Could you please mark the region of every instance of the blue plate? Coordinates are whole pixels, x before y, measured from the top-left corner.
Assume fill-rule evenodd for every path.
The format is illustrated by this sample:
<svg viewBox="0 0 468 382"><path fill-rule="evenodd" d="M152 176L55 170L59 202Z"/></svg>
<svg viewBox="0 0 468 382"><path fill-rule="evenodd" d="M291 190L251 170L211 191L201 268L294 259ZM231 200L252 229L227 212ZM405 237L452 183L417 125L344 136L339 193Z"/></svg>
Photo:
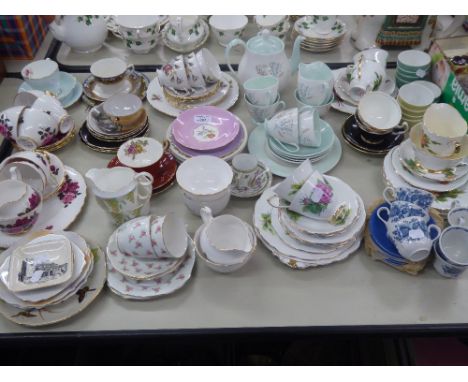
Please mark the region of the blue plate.
<svg viewBox="0 0 468 382"><path fill-rule="evenodd" d="M387 229L385 225L377 216L377 211L380 207L384 206L388 208L391 206L387 203L384 203L380 205L373 211L368 223L371 237L376 246L383 252L395 259L402 260L407 264L408 260L401 256L393 243L387 236ZM428 224L436 224L431 216ZM388 217L385 212L382 212L381 215L384 219Z"/></svg>

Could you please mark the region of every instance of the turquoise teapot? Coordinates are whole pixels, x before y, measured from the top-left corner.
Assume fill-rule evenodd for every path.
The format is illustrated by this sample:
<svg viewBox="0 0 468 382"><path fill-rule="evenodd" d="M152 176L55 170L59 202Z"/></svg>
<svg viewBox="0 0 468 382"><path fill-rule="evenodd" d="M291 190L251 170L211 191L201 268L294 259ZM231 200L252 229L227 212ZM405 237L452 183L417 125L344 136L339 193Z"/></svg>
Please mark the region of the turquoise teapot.
<svg viewBox="0 0 468 382"><path fill-rule="evenodd" d="M225 52L226 61L231 72L236 74L231 65L230 54L231 49L238 45L243 45L245 50L238 67L237 77L241 84L253 77L259 76L274 75L279 79L279 89L281 90L286 87L293 74L297 71L300 58L300 43L305 39L299 35L295 40L292 55L290 59L286 57L284 43L280 38L273 35L267 30L263 30L256 36L248 40L246 44L242 39L233 39L227 46Z"/></svg>

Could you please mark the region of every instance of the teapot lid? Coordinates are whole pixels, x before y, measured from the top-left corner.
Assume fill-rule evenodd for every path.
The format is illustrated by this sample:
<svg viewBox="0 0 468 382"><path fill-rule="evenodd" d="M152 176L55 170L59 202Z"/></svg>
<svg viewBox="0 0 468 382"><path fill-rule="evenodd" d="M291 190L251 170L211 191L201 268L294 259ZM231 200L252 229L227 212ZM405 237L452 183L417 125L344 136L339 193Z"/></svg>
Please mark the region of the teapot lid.
<svg viewBox="0 0 468 382"><path fill-rule="evenodd" d="M274 54L279 53L284 50L284 45L283 41L279 38L271 34L269 30L265 29L258 33L258 35L250 39L247 43L247 48L254 53L259 54Z"/></svg>

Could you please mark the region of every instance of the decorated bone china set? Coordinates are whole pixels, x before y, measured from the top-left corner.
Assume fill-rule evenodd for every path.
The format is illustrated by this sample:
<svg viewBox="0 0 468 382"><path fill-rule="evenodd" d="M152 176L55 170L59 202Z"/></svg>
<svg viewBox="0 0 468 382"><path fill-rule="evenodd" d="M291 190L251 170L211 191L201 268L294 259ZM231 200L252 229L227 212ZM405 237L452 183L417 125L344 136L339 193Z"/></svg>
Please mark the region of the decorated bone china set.
<svg viewBox="0 0 468 382"><path fill-rule="evenodd" d="M303 16L292 21L286 16L254 16L258 34L243 41L247 16L91 16L59 16L50 26L55 37L83 55L101 49L109 29L132 54L149 54L159 43L178 53L157 69L152 81L123 58L110 57L95 61L82 85L50 58L32 62L23 67L21 84L11 106L0 113L0 133L13 144L15 151L0 164L0 246L5 249L0 257L0 314L21 325L40 326L62 321L82 311L96 298L106 281L110 291L125 299L146 300L174 293L190 281L196 258L214 272L232 273L249 264L259 242L283 264L297 270L343 261L359 248L363 237L374 256L395 267L424 266L432 252L435 270L444 277L457 278L468 266L466 247L468 239L468 148L467 123L454 107L437 102L441 91L429 81L430 59L423 51L407 50L398 55L396 80L386 72L388 52L374 47L355 54L351 65L333 71L322 61L300 62L300 50L318 53L335 49L348 33L346 24L335 16ZM363 154L383 156L384 199L369 210L354 189L341 179L325 174L338 165L342 154L341 140ZM66 231L83 210L89 188L114 229L103 250L77 233ZM150 212L151 198L176 183L188 210L201 218L199 228L190 236L183 218L171 212L161 216ZM113 153L106 167L89 169L83 175L53 152L71 143L77 131L85 147L101 153ZM233 197L255 200L251 224L224 212ZM162 142L150 137L152 129L161 128L144 106L145 101L158 112L173 118ZM229 72L223 72L215 55L203 46L211 33L224 51ZM326 118L331 109L350 114L341 128L341 139ZM86 119L77 123L66 109L81 99L87 106ZM285 88L294 82L295 105L287 105L280 97ZM242 121L232 108L239 100L241 94L250 118ZM231 65L232 50L243 48L237 71ZM285 39L292 37L292 57L285 56ZM444 230L442 217L450 224Z"/></svg>

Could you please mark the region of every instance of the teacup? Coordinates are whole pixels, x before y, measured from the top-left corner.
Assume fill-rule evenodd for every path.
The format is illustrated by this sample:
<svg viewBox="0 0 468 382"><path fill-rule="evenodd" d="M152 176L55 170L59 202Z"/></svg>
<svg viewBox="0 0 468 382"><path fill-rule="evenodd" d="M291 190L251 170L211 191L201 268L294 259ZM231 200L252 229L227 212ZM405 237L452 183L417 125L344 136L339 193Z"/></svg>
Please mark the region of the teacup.
<svg viewBox="0 0 468 382"><path fill-rule="evenodd" d="M314 26L314 30L319 34L324 35L331 33L332 29L335 24L337 17L336 16L324 15L320 15L316 16L311 16L313 17L315 22Z"/></svg>
<svg viewBox="0 0 468 382"><path fill-rule="evenodd" d="M371 48L362 51L356 54L353 58L353 62L357 62L360 58L359 56L362 55L365 61L373 61L379 64L384 68L385 68L387 64L388 52L382 49L376 48Z"/></svg>
<svg viewBox="0 0 468 382"><path fill-rule="evenodd" d="M199 64L201 72L202 72L203 78L207 84L214 83L218 81L222 78L222 72L218 62L212 53L208 49L204 48L195 53L196 57Z"/></svg>
<svg viewBox="0 0 468 382"><path fill-rule="evenodd" d="M415 188L409 187L401 187L397 188L387 187L384 190L383 195L386 202L390 204L396 200L409 202L417 205L423 209L428 210L432 204L434 200L434 195L430 192Z"/></svg>
<svg viewBox="0 0 468 382"><path fill-rule="evenodd" d="M209 22L211 28L217 38L218 43L225 48L229 43L229 42L236 38L240 38L242 35L244 30L248 23L248 18L243 15L214 15L210 17Z"/></svg>
<svg viewBox="0 0 468 382"><path fill-rule="evenodd" d="M153 218L151 222L151 238L154 255L158 258L181 258L186 252L188 244L186 227L183 220L172 213L161 217Z"/></svg>
<svg viewBox="0 0 468 382"><path fill-rule="evenodd" d="M236 155L232 160L233 178L232 185L239 190L249 190L258 188L258 185L263 183L264 178L268 172L268 169L259 166L257 158L251 154L242 153Z"/></svg>
<svg viewBox="0 0 468 382"><path fill-rule="evenodd" d="M257 26L259 30L267 29L274 33L276 32L279 34L287 29L288 20L288 16L282 15L258 15L254 17Z"/></svg>
<svg viewBox="0 0 468 382"><path fill-rule="evenodd" d="M298 94L298 90L296 89L294 93L297 105L300 108L305 106L309 106L318 111L320 117L324 117L329 111L331 107L331 105L334 101L335 99L333 94L332 94L330 99L328 100L322 105L317 106L309 105L301 101Z"/></svg>
<svg viewBox="0 0 468 382"><path fill-rule="evenodd" d="M387 235L394 243L400 255L405 258L413 262L424 260L430 253L433 242L440 236L440 229L435 223L428 226L424 218L413 216L398 221L390 227L387 224ZM431 232L435 232L435 235L431 235Z"/></svg>
<svg viewBox="0 0 468 382"><path fill-rule="evenodd" d="M308 105L317 106L322 105L332 97L334 80L333 74L330 68L325 64L319 61L308 64L299 63L298 82L298 87L297 91L298 97L302 102Z"/></svg>
<svg viewBox="0 0 468 382"><path fill-rule="evenodd" d="M18 125L21 117L23 113L26 108L25 106L13 106L3 111L0 115L0 134L6 139L16 142L18 137Z"/></svg>
<svg viewBox="0 0 468 382"><path fill-rule="evenodd" d="M385 68L379 63L372 61L366 61L363 56L360 56L360 60L354 64L347 67L350 78L350 95L353 100L359 101L362 96L369 91L376 90L379 88L380 84L384 82L386 77Z"/></svg>
<svg viewBox="0 0 468 382"><path fill-rule="evenodd" d="M122 93L118 93L108 98L102 105L104 112L116 126L122 128L124 131L127 126L132 126L136 120L140 118L140 112L143 106L140 98L134 94Z"/></svg>
<svg viewBox="0 0 468 382"><path fill-rule="evenodd" d="M253 244L250 238L249 230L246 224L240 219L232 215L223 215L213 218L212 212L209 207L203 207L199 213L205 226L201 234L200 241L202 249L206 254L208 259L217 263L229 265L235 263L242 262L243 258L249 255L253 248Z"/></svg>
<svg viewBox="0 0 468 382"><path fill-rule="evenodd" d="M253 77L244 82L243 86L246 98L251 104L258 106L265 106L272 105L278 98L279 81L277 77L269 75L270 76L261 76Z"/></svg>
<svg viewBox="0 0 468 382"><path fill-rule="evenodd" d="M16 179L21 181L29 185L39 192L39 193L43 194L46 187L47 181L46 177L43 171L32 163L25 161L20 161L16 162L12 161L5 161L0 164L0 180L11 179Z"/></svg>
<svg viewBox="0 0 468 382"><path fill-rule="evenodd" d="M400 220L414 216L423 218L426 223L429 221L429 215L426 209L424 209L415 204L409 202L403 201L395 201L390 204L390 208L383 206L379 208L377 212L377 216L384 224L389 225L387 224L393 225ZM387 216L386 220L384 216Z"/></svg>
<svg viewBox="0 0 468 382"><path fill-rule="evenodd" d="M23 78L33 89L45 91L49 91L56 94L60 88L60 77L58 63L48 58L46 59L34 61L24 67L21 72Z"/></svg>
<svg viewBox="0 0 468 382"><path fill-rule="evenodd" d="M398 96L398 101L402 108L409 112L420 112L424 111L432 104L434 99L433 94L428 88L416 83L412 82L403 86L399 89Z"/></svg>
<svg viewBox="0 0 468 382"><path fill-rule="evenodd" d="M26 108L23 112L21 120L18 126L18 137L16 141L19 147L25 150L32 150L50 143L54 141L59 130L58 123L53 117L44 111L30 108Z"/></svg>
<svg viewBox="0 0 468 382"><path fill-rule="evenodd" d="M129 65L123 60L117 57L111 57L107 58L101 59L93 63L90 67L90 71L93 76L99 81L105 83L113 83L122 80L128 69L133 70L134 66L133 65Z"/></svg>
<svg viewBox="0 0 468 382"><path fill-rule="evenodd" d="M160 84L167 87L178 90L186 90L190 88L184 63L183 56L179 55L166 64L160 69L157 70L157 76Z"/></svg>
<svg viewBox="0 0 468 382"><path fill-rule="evenodd" d="M309 159L306 159L284 180L275 187L274 192L281 198L290 202L292 201L294 196L299 190L307 179L316 171L313 167Z"/></svg>
<svg viewBox="0 0 468 382"><path fill-rule="evenodd" d="M186 72L189 84L195 88L205 88L206 84L198 61L195 53L191 51L191 53L185 56L186 68Z"/></svg>
<svg viewBox="0 0 468 382"><path fill-rule="evenodd" d="M467 133L467 123L457 110L451 105L442 103L438 104L432 104L426 111L423 118L423 136L422 138L424 143L423 147L427 149L430 153L440 157L447 157L460 152L462 143Z"/></svg>
<svg viewBox="0 0 468 382"><path fill-rule="evenodd" d="M174 15L169 17L169 22L170 33L167 34L168 39L178 44L185 45L197 42L202 38L203 34L203 28L200 23L199 16L193 15L186 15L184 16Z"/></svg>
<svg viewBox="0 0 468 382"><path fill-rule="evenodd" d="M468 207L464 207L459 205L459 203L455 203L452 207L447 216L447 218L449 225L454 226L459 226L468 227Z"/></svg>
<svg viewBox="0 0 468 382"><path fill-rule="evenodd" d="M61 133L65 134L74 128L75 124L74 121L68 113L62 106L61 102L56 98L41 91L32 90L18 93L15 98L14 103L15 106L21 106L43 111L55 118L58 123L59 129Z"/></svg>
<svg viewBox="0 0 468 382"><path fill-rule="evenodd" d="M261 123L268 119L272 118L276 113L284 109L286 105L284 101L281 101L279 95L274 103L270 105L264 106L255 105L249 102L247 98L246 94L244 94L244 100L246 104L249 113L254 121L254 122Z"/></svg>
<svg viewBox="0 0 468 382"><path fill-rule="evenodd" d="M151 216L141 216L143 217L138 217L125 223L118 228L116 236L117 240L117 244L119 251L126 255L132 256L143 259L156 259L156 258L153 248L151 233Z"/></svg>
<svg viewBox="0 0 468 382"><path fill-rule="evenodd" d="M466 249L466 244L468 241L468 228L457 226L451 226L444 229L444 230L440 235L439 240L436 246L436 261L434 266L439 273L447 277L457 277L468 268L468 252Z"/></svg>
<svg viewBox="0 0 468 382"><path fill-rule="evenodd" d="M405 121L400 125L395 126L394 128L389 130L389 132L381 132L381 130L373 128L361 120L359 114L358 109L354 115L356 123L360 129L360 135L362 140L368 144L379 145L387 141L388 142L394 141L395 137L398 135L405 134L409 129L409 124Z"/></svg>
<svg viewBox="0 0 468 382"><path fill-rule="evenodd" d="M430 67L431 63L431 56L423 51L415 50L407 50L398 54L397 63L397 68L399 68L409 72L414 72L419 69L426 70Z"/></svg>

